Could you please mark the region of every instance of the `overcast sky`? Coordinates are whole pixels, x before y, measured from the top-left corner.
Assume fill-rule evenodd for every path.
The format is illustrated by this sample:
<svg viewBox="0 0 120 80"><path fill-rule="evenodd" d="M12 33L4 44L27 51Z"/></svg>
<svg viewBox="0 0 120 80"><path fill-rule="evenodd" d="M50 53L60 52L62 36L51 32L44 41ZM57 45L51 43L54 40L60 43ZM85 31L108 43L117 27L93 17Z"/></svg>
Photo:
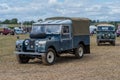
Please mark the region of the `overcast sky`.
<svg viewBox="0 0 120 80"><path fill-rule="evenodd" d="M93 20L93 19L98 20L103 20L107 21L112 20L120 20L120 0L0 0L0 20L10 19L14 18L18 18L20 20L18 21L33 20L38 20L40 18L44 19L44 18L56 16L63 16L80 17L85 17L89 18Z"/></svg>

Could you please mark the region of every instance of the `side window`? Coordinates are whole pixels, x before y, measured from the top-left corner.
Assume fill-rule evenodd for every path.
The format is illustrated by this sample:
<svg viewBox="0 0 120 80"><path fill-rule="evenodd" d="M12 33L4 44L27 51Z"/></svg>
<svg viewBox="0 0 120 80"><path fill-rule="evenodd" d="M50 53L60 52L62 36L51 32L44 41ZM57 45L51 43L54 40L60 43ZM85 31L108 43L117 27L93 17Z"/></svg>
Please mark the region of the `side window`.
<svg viewBox="0 0 120 80"><path fill-rule="evenodd" d="M69 33L69 26L63 26L63 34Z"/></svg>
<svg viewBox="0 0 120 80"><path fill-rule="evenodd" d="M62 39L70 39L70 29L69 28L71 27L67 26L63 26L62 29Z"/></svg>

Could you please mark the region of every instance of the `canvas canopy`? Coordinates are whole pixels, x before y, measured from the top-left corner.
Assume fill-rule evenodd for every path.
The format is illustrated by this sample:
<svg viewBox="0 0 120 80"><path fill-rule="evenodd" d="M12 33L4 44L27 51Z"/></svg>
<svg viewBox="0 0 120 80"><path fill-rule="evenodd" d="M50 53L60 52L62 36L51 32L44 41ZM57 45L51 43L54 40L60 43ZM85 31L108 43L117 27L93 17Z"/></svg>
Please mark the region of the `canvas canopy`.
<svg viewBox="0 0 120 80"><path fill-rule="evenodd" d="M110 24L99 24L96 26L104 26L102 27L107 26L116 27L114 25Z"/></svg>
<svg viewBox="0 0 120 80"><path fill-rule="evenodd" d="M72 21L73 35L89 35L90 33L89 32L90 20L87 18L76 18L62 17L51 17L53 18L48 18L45 20L67 20L68 19Z"/></svg>

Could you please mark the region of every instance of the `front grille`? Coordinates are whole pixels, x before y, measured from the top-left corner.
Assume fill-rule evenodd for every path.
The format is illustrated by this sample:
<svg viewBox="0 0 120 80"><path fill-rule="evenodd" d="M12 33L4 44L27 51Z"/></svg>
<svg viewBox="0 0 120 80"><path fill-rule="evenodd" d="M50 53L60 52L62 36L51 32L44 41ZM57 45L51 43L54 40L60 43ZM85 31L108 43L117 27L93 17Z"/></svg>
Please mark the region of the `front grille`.
<svg viewBox="0 0 120 80"><path fill-rule="evenodd" d="M29 40L29 44L23 48L25 52L35 52L35 40Z"/></svg>
<svg viewBox="0 0 120 80"><path fill-rule="evenodd" d="M104 39L110 39L110 36L108 34L103 34L105 35L101 37Z"/></svg>
<svg viewBox="0 0 120 80"><path fill-rule="evenodd" d="M35 40L30 40L29 47L31 49L35 49Z"/></svg>

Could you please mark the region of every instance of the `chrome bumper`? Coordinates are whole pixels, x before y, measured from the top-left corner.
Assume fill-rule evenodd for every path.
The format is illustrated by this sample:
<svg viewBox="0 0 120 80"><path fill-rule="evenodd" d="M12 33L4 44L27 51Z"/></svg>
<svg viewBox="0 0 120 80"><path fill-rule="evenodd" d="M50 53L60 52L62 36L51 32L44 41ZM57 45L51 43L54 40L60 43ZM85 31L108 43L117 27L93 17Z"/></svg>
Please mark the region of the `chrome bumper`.
<svg viewBox="0 0 120 80"><path fill-rule="evenodd" d="M44 55L46 53L42 53L32 52L15 52L13 53L18 54L31 55Z"/></svg>
<svg viewBox="0 0 120 80"><path fill-rule="evenodd" d="M115 39L100 39L96 41L105 41L106 42L115 41Z"/></svg>

